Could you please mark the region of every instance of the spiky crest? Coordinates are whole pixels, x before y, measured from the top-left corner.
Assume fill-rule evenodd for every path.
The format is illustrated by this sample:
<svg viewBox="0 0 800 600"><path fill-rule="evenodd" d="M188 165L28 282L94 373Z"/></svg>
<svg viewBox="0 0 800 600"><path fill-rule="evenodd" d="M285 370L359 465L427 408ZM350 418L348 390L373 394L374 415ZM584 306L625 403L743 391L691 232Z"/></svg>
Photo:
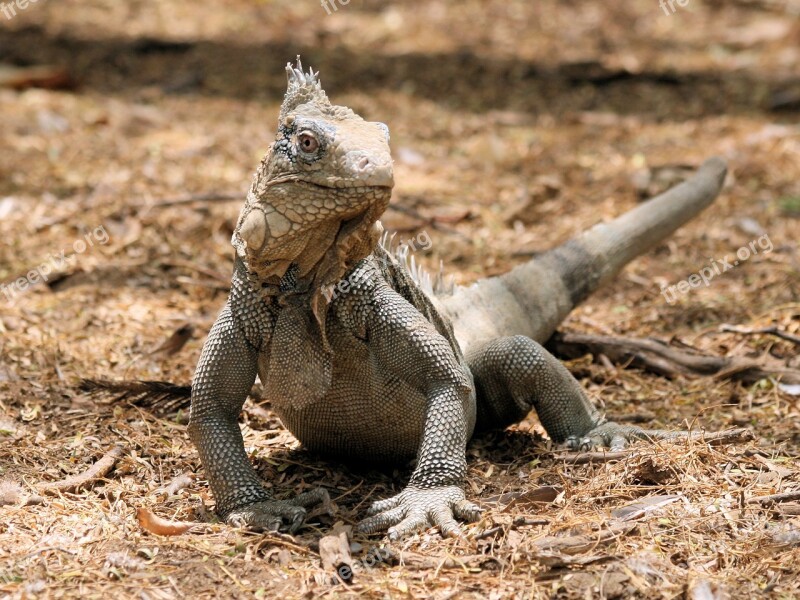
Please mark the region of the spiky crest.
<svg viewBox="0 0 800 600"><path fill-rule="evenodd" d="M280 119L281 123L297 106L309 103L315 104L321 112L327 113L332 107L318 77L319 73L310 68L307 73L303 71L300 56L298 56L296 67L287 62L286 69L288 83L286 93L280 111Z"/></svg>

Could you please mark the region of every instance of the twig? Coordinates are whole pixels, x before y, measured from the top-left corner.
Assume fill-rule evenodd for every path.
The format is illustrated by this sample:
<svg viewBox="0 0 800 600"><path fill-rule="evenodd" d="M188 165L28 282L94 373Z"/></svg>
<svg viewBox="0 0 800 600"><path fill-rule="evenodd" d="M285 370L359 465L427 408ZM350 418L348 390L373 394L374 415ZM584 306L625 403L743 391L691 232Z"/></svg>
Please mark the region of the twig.
<svg viewBox="0 0 800 600"><path fill-rule="evenodd" d="M570 555L582 554L594 551L598 546L607 544L632 532L636 529L637 525L632 523L624 523L622 524L615 524L594 534L566 536L549 536L538 539L533 544L534 553L551 553L555 552Z"/></svg>
<svg viewBox="0 0 800 600"><path fill-rule="evenodd" d="M578 465L599 462L607 462L620 460L629 456L636 449L630 449L621 451L607 452L601 452L603 451L593 452L569 453L552 456L556 460L563 460L565 463Z"/></svg>
<svg viewBox="0 0 800 600"><path fill-rule="evenodd" d="M397 551L392 555L400 564L418 569L467 569L471 563L478 561L485 561L492 560L502 564L502 560L496 557L483 554L476 554L460 556L449 556L445 558L438 558L430 557L409 551Z"/></svg>
<svg viewBox="0 0 800 600"><path fill-rule="evenodd" d="M769 504L800 500L800 490L787 492L749 498L746 502L748 504Z"/></svg>
<svg viewBox="0 0 800 600"><path fill-rule="evenodd" d="M598 356L603 353L616 363L628 363L633 367L642 369L666 376L713 376L720 379L728 378L750 383L770 377L779 377L782 382L792 384L800 383L800 370L768 365L761 361L743 357L723 357L707 355L696 351L680 350L656 339L644 338L625 338L556 331L547 347L563 358L578 358L588 353Z"/></svg>
<svg viewBox="0 0 800 600"><path fill-rule="evenodd" d="M748 335L770 334L787 341L800 345L800 337L786 332L779 329L775 326L771 326L753 329L746 328L732 325L725 324L720 327L720 331L725 332L730 332Z"/></svg>
<svg viewBox="0 0 800 600"><path fill-rule="evenodd" d="M754 440L755 436L751 430L743 428L738 428L719 432L703 433L698 436L704 443L714 446L745 443Z"/></svg>
<svg viewBox="0 0 800 600"><path fill-rule="evenodd" d="M90 483L94 482L105 477L113 468L117 461L123 456L124 448L123 444L116 444L112 449L85 471L80 474L71 476L61 480L53 482L40 483L37 487L40 491L54 493L75 491Z"/></svg>
<svg viewBox="0 0 800 600"><path fill-rule="evenodd" d="M518 527L520 526L541 525L545 525L550 524L551 520L547 518L539 518L522 516L514 517L513 525Z"/></svg>
<svg viewBox="0 0 800 600"><path fill-rule="evenodd" d="M80 381L78 389L90 395L107 395L112 396L118 401L127 401L136 406L142 406L151 410L158 415L164 415L188 408L191 400L191 386L183 386L161 381L142 381L126 380L118 381L86 379Z"/></svg>
<svg viewBox="0 0 800 600"><path fill-rule="evenodd" d="M502 526L497 526L486 530L475 536L474 540L481 540L486 538L491 537L500 532L504 532L505 528L501 525Z"/></svg>

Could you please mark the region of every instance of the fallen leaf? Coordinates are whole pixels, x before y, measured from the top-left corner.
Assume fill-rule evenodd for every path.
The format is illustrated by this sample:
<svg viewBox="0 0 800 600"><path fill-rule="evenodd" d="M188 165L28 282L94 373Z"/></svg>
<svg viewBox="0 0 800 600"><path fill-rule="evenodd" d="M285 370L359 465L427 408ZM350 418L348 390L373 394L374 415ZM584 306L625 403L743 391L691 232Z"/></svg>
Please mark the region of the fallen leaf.
<svg viewBox="0 0 800 600"><path fill-rule="evenodd" d="M645 498L622 507L611 511L612 516L623 521L628 521L638 519L659 508L672 503L679 499L679 495L658 495Z"/></svg>
<svg viewBox="0 0 800 600"><path fill-rule="evenodd" d="M0 63L0 87L4 87L19 90L34 87L56 89L70 87L72 83L68 72L60 67L48 65L38 65L23 67L18 67Z"/></svg>
<svg viewBox="0 0 800 600"><path fill-rule="evenodd" d="M187 532L197 525L196 523L172 521L159 517L146 508L138 508L136 514L138 523L144 530L157 535L168 536L179 535Z"/></svg>

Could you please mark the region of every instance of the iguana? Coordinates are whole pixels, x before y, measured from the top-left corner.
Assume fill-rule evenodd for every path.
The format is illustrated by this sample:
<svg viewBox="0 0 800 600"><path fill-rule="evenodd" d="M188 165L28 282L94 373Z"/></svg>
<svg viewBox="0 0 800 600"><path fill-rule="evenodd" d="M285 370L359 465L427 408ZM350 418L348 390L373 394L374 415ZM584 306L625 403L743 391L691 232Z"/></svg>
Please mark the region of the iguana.
<svg viewBox="0 0 800 600"><path fill-rule="evenodd" d="M192 385L189 435L197 447L221 517L230 524L265 529L300 528L308 506L326 499L326 491L313 490L288 501L275 500L263 486L246 454L237 418L258 374L266 398L283 423L306 447L329 455L361 460L395 462L417 458L409 483L397 496L375 502L357 529L368 534L388 529L393 540L425 526L436 526L444 536L460 532L458 520L475 521L480 507L465 498L466 445L476 431L503 428L522 420L533 408L552 441L574 447L593 445L619 447L634 439L671 437L677 434L606 422L567 369L541 346L568 312L633 258L653 246L712 202L720 190L727 169L722 158L709 159L694 178L608 223L600 225L504 275L444 292L427 283L402 259L381 244L380 216L388 206L394 181L387 125L366 121L346 107L331 105L314 70L304 72L298 57L296 68L287 64L288 88L281 108L276 138L257 170L232 238L235 254L230 296L205 341Z"/></svg>

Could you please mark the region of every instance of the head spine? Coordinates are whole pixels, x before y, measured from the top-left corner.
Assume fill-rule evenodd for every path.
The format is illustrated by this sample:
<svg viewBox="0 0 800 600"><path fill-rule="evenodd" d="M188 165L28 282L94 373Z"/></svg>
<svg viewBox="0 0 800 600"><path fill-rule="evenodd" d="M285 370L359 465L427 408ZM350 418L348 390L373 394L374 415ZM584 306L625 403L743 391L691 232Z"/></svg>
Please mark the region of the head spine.
<svg viewBox="0 0 800 600"><path fill-rule="evenodd" d="M328 112L332 107L318 77L319 73L310 68L304 73L300 57L298 55L296 67L287 62L286 69L288 83L286 93L280 111L279 119L282 124L285 119L294 109L303 104L312 103L323 113Z"/></svg>

